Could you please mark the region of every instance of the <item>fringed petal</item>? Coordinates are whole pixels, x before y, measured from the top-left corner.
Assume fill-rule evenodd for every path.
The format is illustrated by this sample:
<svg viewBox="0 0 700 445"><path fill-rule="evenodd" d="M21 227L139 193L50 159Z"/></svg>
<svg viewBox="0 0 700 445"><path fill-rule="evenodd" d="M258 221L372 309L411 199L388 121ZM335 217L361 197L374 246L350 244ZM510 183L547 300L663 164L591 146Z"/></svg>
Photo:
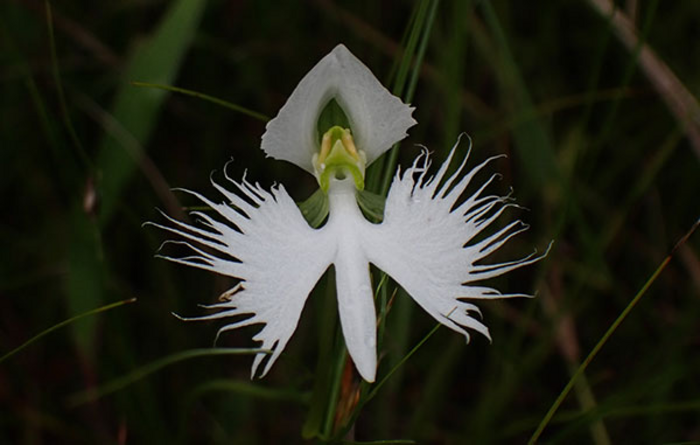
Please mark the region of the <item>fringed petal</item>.
<svg viewBox="0 0 700 445"><path fill-rule="evenodd" d="M195 255L182 258L160 256L174 262L211 271L239 279L240 283L222 296L223 302L206 307L217 312L199 317L188 318L203 320L236 317L235 321L222 327L218 333L253 324L265 324L253 339L262 343L261 347L272 351L259 376L264 376L279 356L296 328L306 299L318 280L331 263L335 248L321 232L309 227L298 208L282 185L267 191L244 180L238 182L226 177L237 187L238 195L214 183L215 188L225 196L228 202L217 204L198 194L190 192L215 211L223 221L219 221L201 212L193 212L202 220L198 227L166 217L169 225L149 223L185 240L170 242L186 245ZM254 361L250 377L254 377L267 354L257 354Z"/></svg>
<svg viewBox="0 0 700 445"><path fill-rule="evenodd" d="M476 173L494 158L490 159L463 175L466 157L453 175L445 179L456 149L456 144L434 178L425 176L429 165L429 155L425 151L418 156L412 167L396 175L387 198L383 223L370 227L363 243L369 260L399 283L419 305L441 323L462 334L469 340L469 335L465 328L474 330L490 338L487 327L471 315L479 310L463 299L484 299L525 296L521 294L500 294L497 290L470 284L475 281L493 277L540 260L547 254L530 256L514 261L500 264L482 265L477 263L499 248L512 237L528 228L518 220L477 243L474 238L500 216L505 208L513 205L508 198L481 195L486 185L462 202L460 199Z"/></svg>

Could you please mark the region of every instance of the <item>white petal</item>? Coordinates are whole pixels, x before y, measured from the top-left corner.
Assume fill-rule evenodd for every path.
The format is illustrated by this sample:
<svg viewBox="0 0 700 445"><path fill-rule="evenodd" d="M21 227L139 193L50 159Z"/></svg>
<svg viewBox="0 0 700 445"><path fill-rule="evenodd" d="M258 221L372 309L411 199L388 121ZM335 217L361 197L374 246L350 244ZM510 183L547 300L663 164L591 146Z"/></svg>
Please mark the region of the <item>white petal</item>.
<svg viewBox="0 0 700 445"><path fill-rule="evenodd" d="M313 174L312 156L319 151L317 124L320 113L333 97L343 109L348 118L357 148L365 152L368 165L397 142L407 136L406 130L417 123L411 116L414 108L407 105L384 88L368 68L342 44L337 46L305 75L275 118L268 123L262 139L262 148L268 156L293 163Z"/></svg>
<svg viewBox="0 0 700 445"><path fill-rule="evenodd" d="M282 186L267 191L258 186L244 181L231 181L239 191L238 196L215 183L216 188L232 203L217 204L197 194L201 200L219 214L224 222L220 222L208 215L194 212L203 220L200 228L169 218L170 226L151 224L177 235L186 241L175 241L189 247L196 254L183 258L163 257L172 261L238 278L243 281L224 295L230 300L207 307L219 311L196 319L214 319L237 316L237 320L223 327L219 332L253 324L265 325L253 339L262 342L261 347L273 351L261 374L265 375L281 353L297 326L300 315L308 295L320 277L329 266L336 251L332 241L328 241L322 233L309 227L298 208ZM254 377L266 354L257 354L254 361L250 377Z"/></svg>
<svg viewBox="0 0 700 445"><path fill-rule="evenodd" d="M503 298L524 295L520 294L502 294L493 288L471 285L475 281L492 277L538 261L546 255L532 255L513 262L485 266L478 263L513 236L528 228L518 220L480 242L474 242L473 238L495 220L507 205L507 198L481 196L483 187L459 205L460 198L476 172L491 160L486 161L466 174L462 174L466 158L452 176L443 181L456 149L456 144L434 178L426 178L429 161L427 152L422 153L408 170L395 177L387 198L383 223L373 227L365 243L369 260L392 277L410 294L412 298L438 321L469 338L467 327L489 337L488 328L471 314L479 309L463 299Z"/></svg>
<svg viewBox="0 0 700 445"><path fill-rule="evenodd" d="M329 192L330 207L329 220L324 229L337 244L337 254L334 260L339 313L343 334L348 351L360 375L368 382L374 382L377 364L376 351L376 315L369 273L369 262L362 242L365 234L371 224L365 220L358 206L355 195L355 186L351 179L337 181L333 179Z"/></svg>
<svg viewBox="0 0 700 445"><path fill-rule="evenodd" d="M359 373L363 379L369 382L374 382L377 364L376 351L376 316L369 274L369 263L365 254L360 250L358 245L343 243L340 247L338 256L334 264L336 276L338 307L342 330L348 351L354 362Z"/></svg>

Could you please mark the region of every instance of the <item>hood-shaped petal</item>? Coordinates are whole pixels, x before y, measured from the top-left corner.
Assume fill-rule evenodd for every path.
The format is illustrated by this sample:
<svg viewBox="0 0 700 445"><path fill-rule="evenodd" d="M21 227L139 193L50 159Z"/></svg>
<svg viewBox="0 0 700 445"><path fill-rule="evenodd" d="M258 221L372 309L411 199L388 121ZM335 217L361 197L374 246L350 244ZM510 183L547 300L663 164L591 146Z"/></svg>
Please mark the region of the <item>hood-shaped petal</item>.
<svg viewBox="0 0 700 445"><path fill-rule="evenodd" d="M365 152L368 165L399 141L406 137L408 128L417 123L411 116L414 108L407 105L384 88L370 70L341 43L312 68L300 82L276 117L267 124L261 147L267 155L276 159L288 161L313 174L312 156L320 150L316 124L322 111L331 99L335 99L347 116L357 148Z"/></svg>
<svg viewBox="0 0 700 445"><path fill-rule="evenodd" d="M217 311L211 314L190 319L215 319L236 317L232 322L222 327L218 333L253 324L265 324L253 339L262 342L261 347L273 351L260 376L264 376L279 356L296 328L306 299L320 277L330 265L335 253L335 246L323 233L310 227L294 202L282 186L266 191L256 184L251 184L244 180L240 182L229 180L238 191L236 194L214 183L215 187L226 197L227 203L215 203L198 194L191 192L216 213L219 219L200 212L193 213L201 222L195 226L168 217L169 225L151 224L177 236L185 241L174 241L187 247L195 254L184 258L161 256L168 260L240 279L240 283L221 296L221 303L205 307ZM250 377L254 377L266 354L257 354L254 361Z"/></svg>

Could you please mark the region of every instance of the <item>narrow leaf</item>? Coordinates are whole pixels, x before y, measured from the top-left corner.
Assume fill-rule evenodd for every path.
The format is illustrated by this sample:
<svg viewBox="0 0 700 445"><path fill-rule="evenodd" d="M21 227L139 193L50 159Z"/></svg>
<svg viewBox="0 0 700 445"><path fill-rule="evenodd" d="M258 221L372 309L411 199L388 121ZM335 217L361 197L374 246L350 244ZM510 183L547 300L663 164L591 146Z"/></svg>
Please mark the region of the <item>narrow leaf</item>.
<svg viewBox="0 0 700 445"><path fill-rule="evenodd" d="M261 349L217 348L209 348L205 349L197 349L182 351L157 360L138 368L123 376L117 378L97 388L92 388L76 393L69 397L68 402L69 407L73 407L94 401L104 396L120 390L160 370L165 367L178 362L200 357L208 356L258 354L261 353L268 354L272 351Z"/></svg>

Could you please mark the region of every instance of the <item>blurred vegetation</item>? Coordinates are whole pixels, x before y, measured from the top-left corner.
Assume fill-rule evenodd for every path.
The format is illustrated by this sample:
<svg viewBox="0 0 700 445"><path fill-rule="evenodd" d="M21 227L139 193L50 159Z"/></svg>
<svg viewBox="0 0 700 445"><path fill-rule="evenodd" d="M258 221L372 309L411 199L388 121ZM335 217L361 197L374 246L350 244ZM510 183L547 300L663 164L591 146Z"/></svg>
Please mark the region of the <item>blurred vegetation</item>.
<svg viewBox="0 0 700 445"><path fill-rule="evenodd" d="M502 152L509 156L494 163L503 176L491 190L506 195L512 185L517 202L530 211L513 209L507 218L522 217L532 227L493 259L516 258L556 240L546 261L494 281L503 292L536 292L537 298L480 303L494 342L476 336L467 347L462 337L444 328L432 335L359 413L352 434L358 440L411 439L421 443L525 443L586 355L700 215L700 57L700 2L618 1L615 14L610 0L530 2L447 0L407 1L133 0L117 2L65 1L7 0L0 3L0 180L4 208L0 223L0 357L42 331L82 312L135 297L138 301L92 315L54 331L0 363L0 443L299 443L317 400L312 395L325 333L336 322L327 320L327 277L312 294L293 339L267 378L249 381L250 356L178 356L165 366L164 357L211 346L217 323L182 323L170 313L197 315L196 303L209 303L233 284L224 278L153 259L163 235L140 225L159 218L155 208L183 214L172 186L210 192L209 174L234 158L228 172L270 185L280 181L299 202L314 192L314 179L291 165L266 158L259 148L265 122L197 98L131 85L131 81L170 84L210 95L273 117L302 76L337 43L344 43L391 89L417 19L431 27L412 97L418 123L399 151L398 162L405 166L425 143L440 161L462 131L473 137L472 164ZM593 361L541 436L545 443L700 443L700 235L688 240ZM435 327L435 322L400 291L389 313L381 352L380 378ZM151 362L155 372L98 399L75 406L75 395L143 370ZM224 335L219 346L252 347L252 327Z"/></svg>

